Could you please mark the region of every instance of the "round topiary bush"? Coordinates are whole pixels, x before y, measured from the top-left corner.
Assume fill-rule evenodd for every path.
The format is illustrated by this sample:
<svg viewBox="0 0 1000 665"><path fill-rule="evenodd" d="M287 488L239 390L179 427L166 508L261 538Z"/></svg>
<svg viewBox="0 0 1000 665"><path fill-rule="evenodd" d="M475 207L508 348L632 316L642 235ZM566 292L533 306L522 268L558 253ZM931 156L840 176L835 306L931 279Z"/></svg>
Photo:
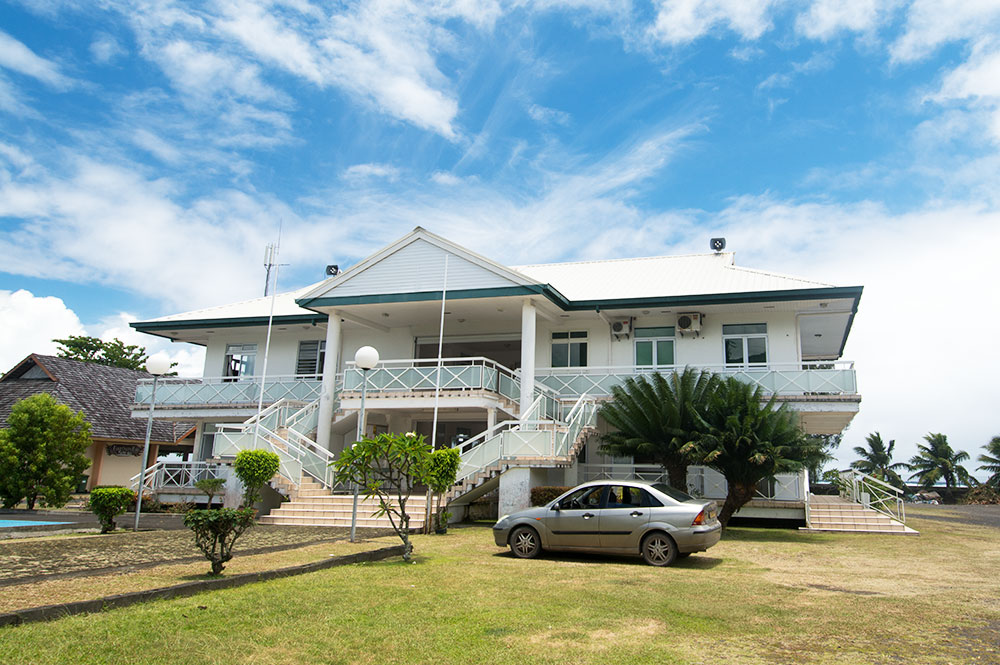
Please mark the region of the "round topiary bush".
<svg viewBox="0 0 1000 665"><path fill-rule="evenodd" d="M130 489L120 486L101 486L92 489L87 507L92 512L99 518L101 525L101 533L108 533L115 530L116 526L114 518L123 513L131 506L135 504L136 494Z"/></svg>
<svg viewBox="0 0 1000 665"><path fill-rule="evenodd" d="M263 450L242 450L237 454L234 465L234 471L245 487L244 505L251 509L258 499L262 486L269 481L278 472L280 465L280 459L276 453Z"/></svg>

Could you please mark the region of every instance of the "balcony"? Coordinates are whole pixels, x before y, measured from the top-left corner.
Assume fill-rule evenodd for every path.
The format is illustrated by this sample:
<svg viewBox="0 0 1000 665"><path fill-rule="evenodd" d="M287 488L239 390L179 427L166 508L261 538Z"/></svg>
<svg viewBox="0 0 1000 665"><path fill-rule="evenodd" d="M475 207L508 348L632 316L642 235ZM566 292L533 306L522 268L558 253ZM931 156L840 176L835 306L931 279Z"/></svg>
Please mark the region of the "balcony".
<svg viewBox="0 0 1000 665"><path fill-rule="evenodd" d="M166 377L157 379L156 392L156 410L169 411L171 415L181 415L192 417L213 414L207 412L225 409L228 415L251 415L255 413L262 396L265 407L282 399L305 403L318 399L321 391L321 377L315 375L299 376L268 376L265 381L259 376L237 377L214 377L192 378ZM133 414L147 411L152 398L153 379L142 379L137 382Z"/></svg>
<svg viewBox="0 0 1000 665"><path fill-rule="evenodd" d="M740 380L760 387L767 395L790 396L857 396L856 380L853 360L778 364L773 363L761 366L736 367L724 365L700 365L696 369L707 369L723 376L733 376ZM634 376L658 372L666 374L676 371L683 371L684 366L654 367L590 367L540 368L536 370L536 380L554 391L561 398L569 398L585 394L595 397L609 396L613 387Z"/></svg>

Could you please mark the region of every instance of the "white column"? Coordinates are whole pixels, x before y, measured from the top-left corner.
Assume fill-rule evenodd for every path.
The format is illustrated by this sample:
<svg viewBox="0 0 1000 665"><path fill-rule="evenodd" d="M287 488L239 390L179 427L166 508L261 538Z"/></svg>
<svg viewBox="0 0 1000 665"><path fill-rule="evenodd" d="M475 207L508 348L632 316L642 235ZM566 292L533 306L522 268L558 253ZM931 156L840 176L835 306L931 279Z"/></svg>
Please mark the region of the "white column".
<svg viewBox="0 0 1000 665"><path fill-rule="evenodd" d="M320 448L329 450L330 434L330 427L332 423L336 384L336 378L341 354L342 322L338 312L334 310L329 313L325 344L325 354L322 377L322 384L318 416L317 443Z"/></svg>
<svg viewBox="0 0 1000 665"><path fill-rule="evenodd" d="M522 418L533 401L533 397L535 381L536 309L530 299L525 299L522 308L521 351L521 374L520 413Z"/></svg>
<svg viewBox="0 0 1000 665"><path fill-rule="evenodd" d="M496 426L496 422L497 408L486 408L487 416L487 431L491 430Z"/></svg>

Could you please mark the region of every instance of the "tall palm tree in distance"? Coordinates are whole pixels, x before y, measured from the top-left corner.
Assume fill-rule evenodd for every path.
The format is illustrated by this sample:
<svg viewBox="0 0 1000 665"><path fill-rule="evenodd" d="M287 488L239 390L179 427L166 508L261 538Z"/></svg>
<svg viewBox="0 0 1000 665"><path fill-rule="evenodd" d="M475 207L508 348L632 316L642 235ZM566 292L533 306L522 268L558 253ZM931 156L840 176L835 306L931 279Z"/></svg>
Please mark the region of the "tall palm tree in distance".
<svg viewBox="0 0 1000 665"><path fill-rule="evenodd" d="M992 475L986 482L996 489L1000 490L1000 435L994 437L984 447L987 452L978 456L978 461L984 463L977 469L990 472Z"/></svg>
<svg viewBox="0 0 1000 665"><path fill-rule="evenodd" d="M918 454L912 458L907 466L912 473L910 479L917 479L921 486L926 489L930 489L938 482L943 480L945 484L945 493L948 498L952 499L952 488L959 482L970 484L971 478L968 472L960 463L969 459L968 453L961 451L955 452L948 443L946 435L939 433L930 433L924 436L927 445L917 444Z"/></svg>
<svg viewBox="0 0 1000 665"><path fill-rule="evenodd" d="M905 484L896 469L907 469L907 464L902 462L893 463L892 459L895 441L891 439L886 445L878 431L866 436L867 449L859 446L852 450L861 458L851 463L851 467L866 474L905 490Z"/></svg>

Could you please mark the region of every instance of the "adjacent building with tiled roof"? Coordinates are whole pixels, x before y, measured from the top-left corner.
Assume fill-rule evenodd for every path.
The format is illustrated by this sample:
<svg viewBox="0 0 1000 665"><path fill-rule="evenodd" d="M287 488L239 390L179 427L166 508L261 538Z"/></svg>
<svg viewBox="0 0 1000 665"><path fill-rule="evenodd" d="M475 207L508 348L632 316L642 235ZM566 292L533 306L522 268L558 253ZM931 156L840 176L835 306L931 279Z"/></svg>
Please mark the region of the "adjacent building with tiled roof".
<svg viewBox="0 0 1000 665"><path fill-rule="evenodd" d="M138 380L152 377L146 372L33 353L0 378L0 428L5 427L10 411L16 403L35 394L46 392L75 411L82 411L90 424L93 443L86 453L92 463L87 472L87 490L97 485L124 484L139 471L141 450L145 438L146 420L131 417L131 409ZM191 448L190 438L185 439L193 427L181 422L155 421L151 436L150 463L166 452L190 453Z"/></svg>

